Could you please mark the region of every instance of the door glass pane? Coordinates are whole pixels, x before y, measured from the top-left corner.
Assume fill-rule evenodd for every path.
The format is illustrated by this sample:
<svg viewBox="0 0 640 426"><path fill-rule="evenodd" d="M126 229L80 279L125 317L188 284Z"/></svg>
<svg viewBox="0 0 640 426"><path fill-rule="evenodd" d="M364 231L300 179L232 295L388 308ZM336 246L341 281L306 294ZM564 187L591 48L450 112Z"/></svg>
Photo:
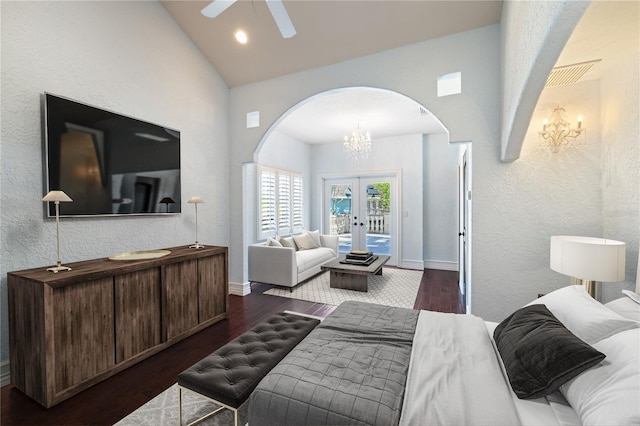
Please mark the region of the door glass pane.
<svg viewBox="0 0 640 426"><path fill-rule="evenodd" d="M351 223L352 203L352 189L350 184L330 184L330 235L339 235L339 253L348 253L352 247Z"/></svg>
<svg viewBox="0 0 640 426"><path fill-rule="evenodd" d="M391 197L390 190L390 183L382 181L380 182L372 182L366 185L366 249L374 253L379 254L390 255L390 227L391 223L390 212L390 201Z"/></svg>

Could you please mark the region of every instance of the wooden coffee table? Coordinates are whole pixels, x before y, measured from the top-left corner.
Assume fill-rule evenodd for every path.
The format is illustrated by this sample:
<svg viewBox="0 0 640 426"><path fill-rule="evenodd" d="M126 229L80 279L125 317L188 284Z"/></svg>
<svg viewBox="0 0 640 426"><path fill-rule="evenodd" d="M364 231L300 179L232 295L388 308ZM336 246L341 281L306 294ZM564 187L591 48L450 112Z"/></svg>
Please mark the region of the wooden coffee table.
<svg viewBox="0 0 640 426"><path fill-rule="evenodd" d="M367 292L368 290L368 277L372 275L382 275L382 271L383 265L389 260L389 256L385 255L377 255L378 257L374 262L367 266L339 263L345 259L345 255L341 255L338 259L328 262L320 267L325 271L330 271L330 287Z"/></svg>

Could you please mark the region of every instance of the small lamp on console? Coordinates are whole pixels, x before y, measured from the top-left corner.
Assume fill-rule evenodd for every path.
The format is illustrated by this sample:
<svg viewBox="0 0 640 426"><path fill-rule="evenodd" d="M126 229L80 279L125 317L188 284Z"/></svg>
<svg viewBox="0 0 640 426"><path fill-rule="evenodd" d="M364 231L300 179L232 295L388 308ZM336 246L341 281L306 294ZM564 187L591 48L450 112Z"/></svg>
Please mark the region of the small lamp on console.
<svg viewBox="0 0 640 426"><path fill-rule="evenodd" d="M71 268L66 266L62 266L60 258L59 227L59 206L60 202L71 202L73 201L67 194L60 190L53 190L46 194L42 199L42 201L49 202L54 202L55 206L56 220L56 231L57 253L57 259L56 266L48 268L47 271L50 271L54 273L71 270Z"/></svg>
<svg viewBox="0 0 640 426"><path fill-rule="evenodd" d="M204 201L201 197L197 196L192 196L187 202L195 205L195 244L190 245L189 248L195 248L197 249L205 247L203 245L199 244L198 239L198 207L197 209L198 204L203 203L204 203Z"/></svg>
<svg viewBox="0 0 640 426"><path fill-rule="evenodd" d="M586 290L592 297L596 298L596 281L603 282L617 282L625 280L625 243L610 239L574 236L551 236L550 265L552 270L574 278L577 284L584 285Z"/></svg>

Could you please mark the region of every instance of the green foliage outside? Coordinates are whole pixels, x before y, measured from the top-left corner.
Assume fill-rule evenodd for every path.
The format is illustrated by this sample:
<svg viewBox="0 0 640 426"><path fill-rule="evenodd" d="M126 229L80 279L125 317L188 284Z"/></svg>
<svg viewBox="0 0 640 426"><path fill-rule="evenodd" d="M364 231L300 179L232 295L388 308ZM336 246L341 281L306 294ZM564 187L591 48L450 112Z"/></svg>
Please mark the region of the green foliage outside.
<svg viewBox="0 0 640 426"><path fill-rule="evenodd" d="M384 211L388 212L390 209L390 183L386 182L380 182L378 183L373 183L372 185L379 193L381 201L381 205Z"/></svg>

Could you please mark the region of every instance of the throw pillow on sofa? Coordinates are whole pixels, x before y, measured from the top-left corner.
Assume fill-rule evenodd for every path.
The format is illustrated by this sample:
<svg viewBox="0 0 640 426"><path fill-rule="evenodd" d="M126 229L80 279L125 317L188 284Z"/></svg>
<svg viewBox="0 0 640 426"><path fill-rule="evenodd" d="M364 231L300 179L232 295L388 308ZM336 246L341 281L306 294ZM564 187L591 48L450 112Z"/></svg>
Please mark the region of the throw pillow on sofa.
<svg viewBox="0 0 640 426"><path fill-rule="evenodd" d="M293 239L298 250L306 250L318 248L319 246L314 240L308 232L300 235L293 236Z"/></svg>
<svg viewBox="0 0 640 426"><path fill-rule="evenodd" d="M265 245L267 246L282 247L282 244L278 241L270 237L267 240Z"/></svg>
<svg viewBox="0 0 640 426"><path fill-rule="evenodd" d="M291 236L286 238L280 238L279 241L283 247L290 247L294 249L295 250L297 250L296 244Z"/></svg>

